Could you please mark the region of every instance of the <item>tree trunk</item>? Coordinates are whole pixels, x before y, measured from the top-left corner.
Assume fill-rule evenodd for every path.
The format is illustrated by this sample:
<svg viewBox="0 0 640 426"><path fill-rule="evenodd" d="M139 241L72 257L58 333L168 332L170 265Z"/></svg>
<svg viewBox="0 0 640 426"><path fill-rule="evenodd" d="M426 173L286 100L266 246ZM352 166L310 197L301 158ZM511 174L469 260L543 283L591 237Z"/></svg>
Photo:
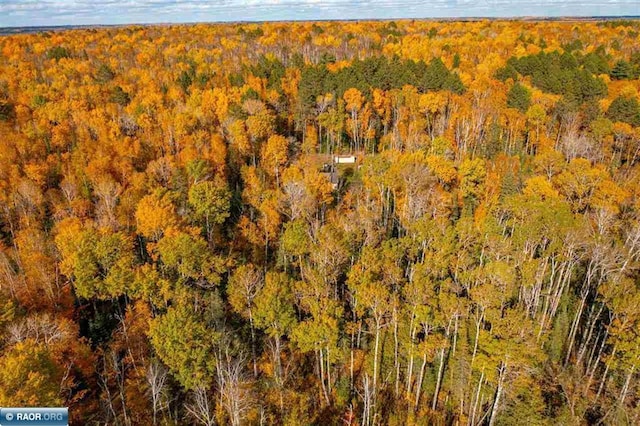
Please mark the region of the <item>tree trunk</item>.
<svg viewBox="0 0 640 426"><path fill-rule="evenodd" d="M395 396L397 399L399 395L400 379L400 373L399 350L398 326L396 307L394 305L394 360L396 373L395 384Z"/></svg>
<svg viewBox="0 0 640 426"><path fill-rule="evenodd" d="M318 350L320 351L316 351L316 356L318 361L320 381L321 383L321 387L322 395L325 401L329 404L329 400L325 384L324 377L324 365L323 354L322 350Z"/></svg>
<svg viewBox="0 0 640 426"><path fill-rule="evenodd" d="M500 400L503 390L503 386L504 376L506 372L507 367L505 362L501 363L499 376L495 399L492 407L491 414L489 421L489 426L493 426L494 425L499 406Z"/></svg>
<svg viewBox="0 0 640 426"><path fill-rule="evenodd" d="M330 395L332 390L331 381L331 371L330 354L328 346L326 349L327 353L326 358L326 366L327 384L327 388Z"/></svg>
<svg viewBox="0 0 640 426"><path fill-rule="evenodd" d="M374 355L374 359L373 384L374 392L377 391L377 380L378 362L379 342L380 332L380 328L379 323L376 319L376 331L375 340Z"/></svg>
<svg viewBox="0 0 640 426"><path fill-rule="evenodd" d="M417 411L418 406L421 392L423 377L424 377L424 373L427 361L427 356L426 351L423 355L423 360L420 371L417 383L416 384L415 401L414 406L414 410Z"/></svg>
<svg viewBox="0 0 640 426"><path fill-rule="evenodd" d="M481 374L478 384L478 385L474 401L473 400L473 405L472 414L470 419L469 426L475 426L475 419L478 405L480 397L480 393L484 377L484 369L483 367Z"/></svg>
<svg viewBox="0 0 640 426"><path fill-rule="evenodd" d="M414 342L413 344L414 336L414 325L413 327L414 319L415 315L412 315L410 326L410 340L409 357L407 370L406 385L406 391L407 399L409 399L411 393L414 358Z"/></svg>
<svg viewBox="0 0 640 426"><path fill-rule="evenodd" d="M436 386L433 398L432 405L432 410L436 410L438 399L443 373L445 350L443 347L440 352L440 361L437 376Z"/></svg>
<svg viewBox="0 0 640 426"><path fill-rule="evenodd" d="M566 355L564 363L565 367L569 361L570 356L572 351L576 336L580 318L581 318L585 303L588 292L585 291L581 299L579 308L575 315L570 332L569 337L569 341Z"/></svg>
<svg viewBox="0 0 640 426"><path fill-rule="evenodd" d="M589 348L589 344L593 335L593 332L598 319L602 313L604 307L604 303L601 303L600 309L598 310L597 314L593 315L594 309L595 311L595 306L592 306L589 316L588 325L589 323L588 331L586 337L582 343L581 343L576 362L576 365L580 365L584 356L587 352ZM594 346L597 342L597 338L596 337L596 342L594 342Z"/></svg>
<svg viewBox="0 0 640 426"><path fill-rule="evenodd" d="M618 405L623 406L629 387L632 378L634 373L635 373L635 366L636 365L632 366L628 374L618 400Z"/></svg>
<svg viewBox="0 0 640 426"><path fill-rule="evenodd" d="M595 397L594 404L596 403L599 398L606 382L607 377L610 366L610 361L606 362L605 370L601 379L601 380L597 393ZM614 357L617 349L616 345L614 345L610 359L615 359Z"/></svg>
<svg viewBox="0 0 640 426"><path fill-rule="evenodd" d="M257 378L258 374L258 369L257 365L255 341L255 330L252 313L251 309L249 309L249 317L251 337L251 348L252 356L253 372L254 378Z"/></svg>

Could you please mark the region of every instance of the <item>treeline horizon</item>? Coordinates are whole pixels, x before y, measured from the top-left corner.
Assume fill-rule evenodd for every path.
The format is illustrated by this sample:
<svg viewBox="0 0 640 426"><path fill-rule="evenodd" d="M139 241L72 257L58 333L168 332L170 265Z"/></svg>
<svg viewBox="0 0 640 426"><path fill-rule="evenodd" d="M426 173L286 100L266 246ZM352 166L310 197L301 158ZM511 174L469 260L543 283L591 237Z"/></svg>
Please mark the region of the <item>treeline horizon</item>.
<svg viewBox="0 0 640 426"><path fill-rule="evenodd" d="M7 36L0 39L0 406L70 406L71 424L161 425L230 424L469 425L638 424L640 417L640 143L640 22L629 20L586 22L371 20L364 22L315 22L114 27ZM356 163L330 166L335 155L356 156Z"/></svg>

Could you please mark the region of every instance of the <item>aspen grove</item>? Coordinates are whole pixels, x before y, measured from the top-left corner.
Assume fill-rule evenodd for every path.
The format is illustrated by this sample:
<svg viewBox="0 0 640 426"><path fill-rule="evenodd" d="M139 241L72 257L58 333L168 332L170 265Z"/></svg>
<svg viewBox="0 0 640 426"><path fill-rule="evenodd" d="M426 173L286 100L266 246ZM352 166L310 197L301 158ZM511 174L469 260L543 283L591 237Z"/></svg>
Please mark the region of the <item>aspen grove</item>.
<svg viewBox="0 0 640 426"><path fill-rule="evenodd" d="M499 21L393 21L136 26L75 29L0 36L0 406L69 406L71 424L86 425L538 425L640 425L640 20Z"/></svg>

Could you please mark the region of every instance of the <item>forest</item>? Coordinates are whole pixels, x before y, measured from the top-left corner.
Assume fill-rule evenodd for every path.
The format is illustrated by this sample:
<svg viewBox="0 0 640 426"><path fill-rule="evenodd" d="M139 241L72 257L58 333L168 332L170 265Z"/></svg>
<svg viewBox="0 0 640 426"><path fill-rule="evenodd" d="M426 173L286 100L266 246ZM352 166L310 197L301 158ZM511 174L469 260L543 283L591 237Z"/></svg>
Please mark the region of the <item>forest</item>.
<svg viewBox="0 0 640 426"><path fill-rule="evenodd" d="M69 406L71 425L94 425L639 425L640 419L640 21L395 20L385 21L246 23L104 27L0 36L0 406Z"/></svg>

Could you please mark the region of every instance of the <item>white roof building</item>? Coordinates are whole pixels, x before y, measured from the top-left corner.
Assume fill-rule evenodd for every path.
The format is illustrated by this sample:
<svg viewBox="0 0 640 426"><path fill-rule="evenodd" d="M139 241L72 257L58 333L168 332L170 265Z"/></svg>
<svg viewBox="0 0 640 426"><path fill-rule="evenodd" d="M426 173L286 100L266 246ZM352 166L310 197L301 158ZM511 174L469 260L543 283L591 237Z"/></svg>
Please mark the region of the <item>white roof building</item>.
<svg viewBox="0 0 640 426"><path fill-rule="evenodd" d="M339 164L355 164L356 162L356 156L334 156L334 163Z"/></svg>

